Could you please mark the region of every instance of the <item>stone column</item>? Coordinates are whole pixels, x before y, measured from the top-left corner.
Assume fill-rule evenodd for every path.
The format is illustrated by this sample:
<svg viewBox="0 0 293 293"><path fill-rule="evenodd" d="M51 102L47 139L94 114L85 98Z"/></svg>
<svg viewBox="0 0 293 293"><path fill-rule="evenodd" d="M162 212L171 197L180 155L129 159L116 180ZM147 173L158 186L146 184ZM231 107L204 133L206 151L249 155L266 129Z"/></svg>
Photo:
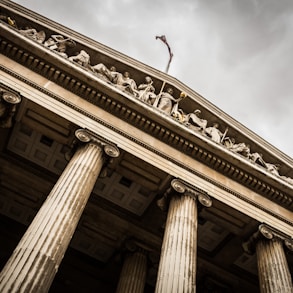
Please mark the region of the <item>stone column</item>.
<svg viewBox="0 0 293 293"><path fill-rule="evenodd" d="M127 251L125 257L117 288L116 293L143 293L145 285L147 270L147 258L145 249L136 245L133 241L126 243L126 247Z"/></svg>
<svg viewBox="0 0 293 293"><path fill-rule="evenodd" d="M191 188L175 178L171 184L175 192L171 188L168 192L172 191L168 211L167 219L163 241L157 279L156 289L155 293L170 293L187 292L189 293L196 292L196 264L197 242L197 199L204 205L208 207L211 206L211 200L207 194L201 193Z"/></svg>
<svg viewBox="0 0 293 293"><path fill-rule="evenodd" d="M261 293L292 293L293 291L292 281L283 246L284 244L288 249L293 250L293 243L292 238L289 237L269 226L263 224L259 226L259 231L254 234L244 245L247 252L252 252L256 251L260 290Z"/></svg>
<svg viewBox="0 0 293 293"><path fill-rule="evenodd" d="M0 292L37 292L39 293L48 291L75 230L104 162L104 152L110 156L114 157L119 155L118 149L114 146L105 145L101 140L97 139L84 130L78 130L75 135L84 143L75 153L29 227L2 271L0 275Z"/></svg>
<svg viewBox="0 0 293 293"><path fill-rule="evenodd" d="M262 225L260 228L260 232L265 237L261 237L256 243L256 247L258 270L260 286L260 293L292 293L293 291L292 281L288 265L284 251L283 244L283 238L279 236L272 230L266 226ZM293 248L293 245L289 246L290 242L288 240L284 242L289 247Z"/></svg>

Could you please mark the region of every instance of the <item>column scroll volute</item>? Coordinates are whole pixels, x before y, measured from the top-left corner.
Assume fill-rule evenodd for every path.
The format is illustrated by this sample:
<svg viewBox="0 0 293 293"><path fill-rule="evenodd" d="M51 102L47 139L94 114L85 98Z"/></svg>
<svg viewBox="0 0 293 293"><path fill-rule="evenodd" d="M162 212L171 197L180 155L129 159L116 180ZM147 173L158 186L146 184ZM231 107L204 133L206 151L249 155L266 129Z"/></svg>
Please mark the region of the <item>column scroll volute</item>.
<svg viewBox="0 0 293 293"><path fill-rule="evenodd" d="M115 158L119 156L120 154L120 152L117 146L96 135L85 129L78 129L75 131L75 135L77 139L81 142L86 143L90 142L95 143L101 147L104 151L106 155L112 158Z"/></svg>
<svg viewBox="0 0 293 293"><path fill-rule="evenodd" d="M102 178L107 176L107 166L111 163L113 159L118 157L120 154L119 148L114 144L102 138L86 129L77 129L74 134L75 134L75 137L69 147L69 149L65 154L65 158L68 162L69 161L77 149L81 144L91 143L95 144L100 147L103 151L104 152L104 156L103 158L104 162L103 167L100 173L99 177Z"/></svg>
<svg viewBox="0 0 293 293"><path fill-rule="evenodd" d="M13 117L15 114L17 105L21 103L21 98L19 94L15 92L10 91L0 86L0 127L3 128L8 128L12 127L13 123Z"/></svg>
<svg viewBox="0 0 293 293"><path fill-rule="evenodd" d="M293 251L293 238L285 234L266 224L263 223L259 225L258 229L247 241L243 242L242 246L245 252L249 254L254 254L257 241L261 240L262 239L266 239L270 241L278 240L282 241L285 247L291 251Z"/></svg>
<svg viewBox="0 0 293 293"><path fill-rule="evenodd" d="M286 248L287 248L292 251L293 251L293 239L292 237L285 234L265 224L261 224L259 227L259 231L262 235L264 237L270 240L276 239L280 239L282 241Z"/></svg>
<svg viewBox="0 0 293 293"><path fill-rule="evenodd" d="M171 186L157 202L157 204L162 210L166 210L167 208L168 203L171 197L174 192L178 195L186 195L192 197L193 199L198 201L202 206L207 207L211 207L212 205L212 200L210 196L204 191L197 188L186 183L182 180L178 179L173 179L171 182Z"/></svg>

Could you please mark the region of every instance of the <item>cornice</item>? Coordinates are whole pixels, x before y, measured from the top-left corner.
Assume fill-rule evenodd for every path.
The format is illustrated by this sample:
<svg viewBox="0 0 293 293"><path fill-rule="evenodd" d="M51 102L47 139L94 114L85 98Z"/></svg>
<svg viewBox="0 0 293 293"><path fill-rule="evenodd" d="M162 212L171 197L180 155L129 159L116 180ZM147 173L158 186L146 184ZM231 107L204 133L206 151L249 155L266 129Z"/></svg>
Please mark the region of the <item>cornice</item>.
<svg viewBox="0 0 293 293"><path fill-rule="evenodd" d="M18 62L84 98L93 104L104 109L114 115L122 119L170 145L195 159L200 161L223 174L239 182L253 190L287 208L292 209L292 192L293 186L281 179L269 173L261 167L253 163L239 155L226 150L225 147L218 145L199 133L190 130L167 115L160 113L155 109L116 89L94 76L84 68L74 63L26 37L19 34L16 30L2 23L3 33L7 39L1 38L1 52ZM161 77L167 78L160 73ZM185 88L181 83L181 88ZM7 69L3 68L3 70L10 71ZM17 74L10 72L16 76Z"/></svg>

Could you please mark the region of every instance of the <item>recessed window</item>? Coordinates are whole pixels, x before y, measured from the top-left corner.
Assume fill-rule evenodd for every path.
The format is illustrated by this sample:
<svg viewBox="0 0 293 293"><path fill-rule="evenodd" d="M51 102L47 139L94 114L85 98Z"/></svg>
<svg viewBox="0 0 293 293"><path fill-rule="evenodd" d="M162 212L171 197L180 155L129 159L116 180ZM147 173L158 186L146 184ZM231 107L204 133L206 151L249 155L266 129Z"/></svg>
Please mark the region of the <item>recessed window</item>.
<svg viewBox="0 0 293 293"><path fill-rule="evenodd" d="M127 187L130 187L132 183L132 181L124 177L122 177L119 182L121 184Z"/></svg>
<svg viewBox="0 0 293 293"><path fill-rule="evenodd" d="M42 135L40 141L41 143L47 146L51 147L54 141L52 141L54 140L44 135Z"/></svg>

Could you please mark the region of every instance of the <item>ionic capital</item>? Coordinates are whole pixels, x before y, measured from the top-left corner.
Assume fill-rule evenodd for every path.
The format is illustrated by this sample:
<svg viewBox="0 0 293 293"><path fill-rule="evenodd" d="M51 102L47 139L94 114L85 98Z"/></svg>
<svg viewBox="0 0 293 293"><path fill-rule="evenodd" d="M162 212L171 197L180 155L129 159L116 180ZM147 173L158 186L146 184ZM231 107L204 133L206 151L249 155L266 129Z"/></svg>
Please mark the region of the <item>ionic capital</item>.
<svg viewBox="0 0 293 293"><path fill-rule="evenodd" d="M13 105L19 104L21 102L21 98L19 94L13 92L7 91L6 91L1 88L0 90L2 95L2 100L8 104Z"/></svg>
<svg viewBox="0 0 293 293"><path fill-rule="evenodd" d="M204 191L197 188L186 183L182 180L178 179L173 179L171 182L171 186L165 193L162 198L157 201L157 205L163 210L167 210L167 203L174 192L174 190L177 195L187 195L198 201L202 206L207 207L211 207L212 205L212 200L208 194Z"/></svg>
<svg viewBox="0 0 293 293"><path fill-rule="evenodd" d="M16 111L16 106L21 102L21 98L19 94L15 92L9 90L1 86L0 87L0 127L3 128L9 128L13 125L12 121L13 117Z"/></svg>
<svg viewBox="0 0 293 293"><path fill-rule="evenodd" d="M83 143L87 143L92 142L100 146L104 151L107 156L111 158L115 158L119 156L120 154L120 152L117 146L93 133L92 134L89 130L83 129L79 129L75 131L75 135L78 140Z"/></svg>
<svg viewBox="0 0 293 293"><path fill-rule="evenodd" d="M256 242L262 239L274 240L278 239L283 242L283 243L289 250L293 251L293 241L292 237L289 236L268 225L263 223L263 224L259 225L258 229L247 241L242 244L244 251L252 255L255 251Z"/></svg>

